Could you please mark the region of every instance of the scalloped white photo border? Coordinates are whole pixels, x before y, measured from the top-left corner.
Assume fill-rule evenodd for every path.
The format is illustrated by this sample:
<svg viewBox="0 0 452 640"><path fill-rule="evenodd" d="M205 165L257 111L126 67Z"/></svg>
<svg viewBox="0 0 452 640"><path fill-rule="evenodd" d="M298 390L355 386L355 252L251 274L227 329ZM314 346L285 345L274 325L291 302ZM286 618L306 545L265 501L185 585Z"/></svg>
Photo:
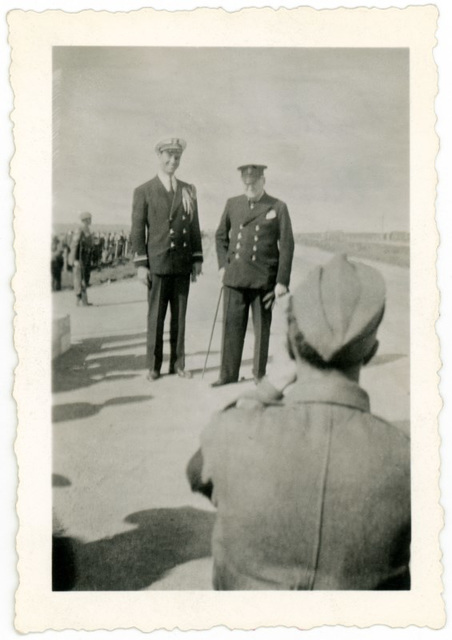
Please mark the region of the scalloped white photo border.
<svg viewBox="0 0 452 640"><path fill-rule="evenodd" d="M11 82L14 93L13 125L16 150L10 167L14 181L16 274L12 283L16 297L15 344L19 359L13 392L18 408L18 431L16 447L20 481L17 510L20 523L17 541L19 582L16 598L16 628L22 633L56 629L207 629L220 624L232 629L282 626L308 629L324 625L405 627L411 625L439 628L444 624L439 536L444 521L439 501L439 441L437 421L442 402L438 393L439 347L435 330L439 301L435 267L438 239L435 218L437 136L435 132L435 98L437 91L437 71L433 54L438 13L434 5L382 10L362 8L319 11L315 9L246 9L231 14L219 8L172 13L147 9L127 13L46 11L42 13L15 11L8 13L9 39L12 50ZM47 245L51 226L51 55L53 46L148 46L151 37L154 46L191 46L410 47L410 100L411 368L412 503L413 508L412 589L408 592L87 592L53 593L50 582L51 507L50 358L51 303L47 277L48 265ZM39 224L30 224L31 216L39 211Z"/></svg>

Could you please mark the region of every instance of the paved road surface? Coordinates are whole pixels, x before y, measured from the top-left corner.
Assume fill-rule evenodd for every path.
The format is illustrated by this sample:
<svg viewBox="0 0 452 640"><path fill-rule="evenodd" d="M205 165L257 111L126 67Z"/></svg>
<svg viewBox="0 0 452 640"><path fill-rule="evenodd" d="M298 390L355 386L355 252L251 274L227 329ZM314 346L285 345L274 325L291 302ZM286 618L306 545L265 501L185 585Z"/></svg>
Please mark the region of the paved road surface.
<svg viewBox="0 0 452 640"><path fill-rule="evenodd" d="M72 292L54 293L54 314L71 314L73 348L56 361L54 375L53 479L55 516L66 535L74 539L77 569L75 590L211 589L210 537L214 511L207 500L191 493L185 478L185 464L198 445L199 434L213 412L253 385L251 378L252 332L247 335L242 373L246 380L239 384L211 390L209 383L218 377L221 339L221 313L218 319L205 378L201 375L220 286L212 258L205 265L205 274L191 289L187 322L187 367L196 373L191 381L167 375L151 385L145 378L146 291L135 278L88 289L93 307L76 309ZM406 428L409 424L409 274L407 269L379 264L388 286L387 309L380 337L380 352L363 373L362 384L370 392L373 412ZM293 273L293 287L315 263L327 261L329 255L313 248L297 247Z"/></svg>

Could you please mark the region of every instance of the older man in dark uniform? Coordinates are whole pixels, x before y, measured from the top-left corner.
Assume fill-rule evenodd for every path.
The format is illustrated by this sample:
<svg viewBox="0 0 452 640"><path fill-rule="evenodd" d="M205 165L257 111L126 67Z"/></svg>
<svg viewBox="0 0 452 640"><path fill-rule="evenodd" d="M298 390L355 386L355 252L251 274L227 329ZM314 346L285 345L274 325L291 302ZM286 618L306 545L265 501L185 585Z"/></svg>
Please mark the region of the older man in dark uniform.
<svg viewBox="0 0 452 640"><path fill-rule="evenodd" d="M286 336L288 352L295 363L295 377L290 366L285 384L296 379L286 396L266 378L252 392L216 415L201 437L201 448L191 460L188 471L192 489L209 496L218 509L212 543L214 562L214 587L219 590L403 590L410 589L410 439L396 427L370 413L368 393L359 386L360 368L374 356L378 345L377 332L385 307L385 284L380 274L369 266L348 261L345 256L337 256L324 266L316 267L289 299L286 308Z"/></svg>
<svg viewBox="0 0 452 640"><path fill-rule="evenodd" d="M264 175L265 165L247 165L239 166L245 194L228 200L216 234L216 245L219 268L222 274L224 287L223 333L221 366L219 379L211 385L215 387L238 381L250 306L252 311L255 339L253 369L253 375L256 381L264 377L267 364L273 301L288 291L294 248L293 232L287 207L285 203L267 194L264 190L265 179Z"/></svg>
<svg viewBox="0 0 452 640"><path fill-rule="evenodd" d="M149 287L148 300L147 366L149 381L159 379L163 358L163 335L165 318L168 304L171 312L170 329L170 352L169 373L187 378L191 377L191 372L185 370L185 322L190 282L190 277L194 282L201 272L203 257L195 187L176 179L175 174L187 144L180 137L160 141L155 148L159 161L158 175L134 190L131 238L138 278Z"/></svg>

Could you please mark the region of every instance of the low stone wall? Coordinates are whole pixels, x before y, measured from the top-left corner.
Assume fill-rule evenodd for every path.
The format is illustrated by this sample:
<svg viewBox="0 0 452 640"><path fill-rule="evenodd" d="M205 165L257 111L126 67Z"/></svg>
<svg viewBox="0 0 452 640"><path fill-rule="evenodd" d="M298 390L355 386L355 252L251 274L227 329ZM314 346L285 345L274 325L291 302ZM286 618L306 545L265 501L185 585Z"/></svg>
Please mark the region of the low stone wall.
<svg viewBox="0 0 452 640"><path fill-rule="evenodd" d="M71 335L70 316L68 315L53 317L52 326L52 359L53 359L67 351L71 345Z"/></svg>

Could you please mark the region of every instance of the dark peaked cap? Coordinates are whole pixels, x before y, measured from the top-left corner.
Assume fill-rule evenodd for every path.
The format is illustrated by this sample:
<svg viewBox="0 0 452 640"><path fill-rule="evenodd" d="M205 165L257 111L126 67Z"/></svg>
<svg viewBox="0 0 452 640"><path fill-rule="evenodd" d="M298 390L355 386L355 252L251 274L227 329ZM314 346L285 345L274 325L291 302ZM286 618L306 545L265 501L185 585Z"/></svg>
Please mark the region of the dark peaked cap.
<svg viewBox="0 0 452 640"><path fill-rule="evenodd" d="M371 353L376 344L376 331L382 319L385 305L386 286L382 276L377 270L361 263L350 263L345 255L337 255L325 265L314 268L304 282L297 287L292 296L292 304L298 327L307 342L328 363L337 358L343 359L350 365L359 363Z"/></svg>
<svg viewBox="0 0 452 640"><path fill-rule="evenodd" d="M263 175L264 171L267 167L266 165L252 164L246 164L238 167L238 170L241 172L242 176L248 176L259 177Z"/></svg>

